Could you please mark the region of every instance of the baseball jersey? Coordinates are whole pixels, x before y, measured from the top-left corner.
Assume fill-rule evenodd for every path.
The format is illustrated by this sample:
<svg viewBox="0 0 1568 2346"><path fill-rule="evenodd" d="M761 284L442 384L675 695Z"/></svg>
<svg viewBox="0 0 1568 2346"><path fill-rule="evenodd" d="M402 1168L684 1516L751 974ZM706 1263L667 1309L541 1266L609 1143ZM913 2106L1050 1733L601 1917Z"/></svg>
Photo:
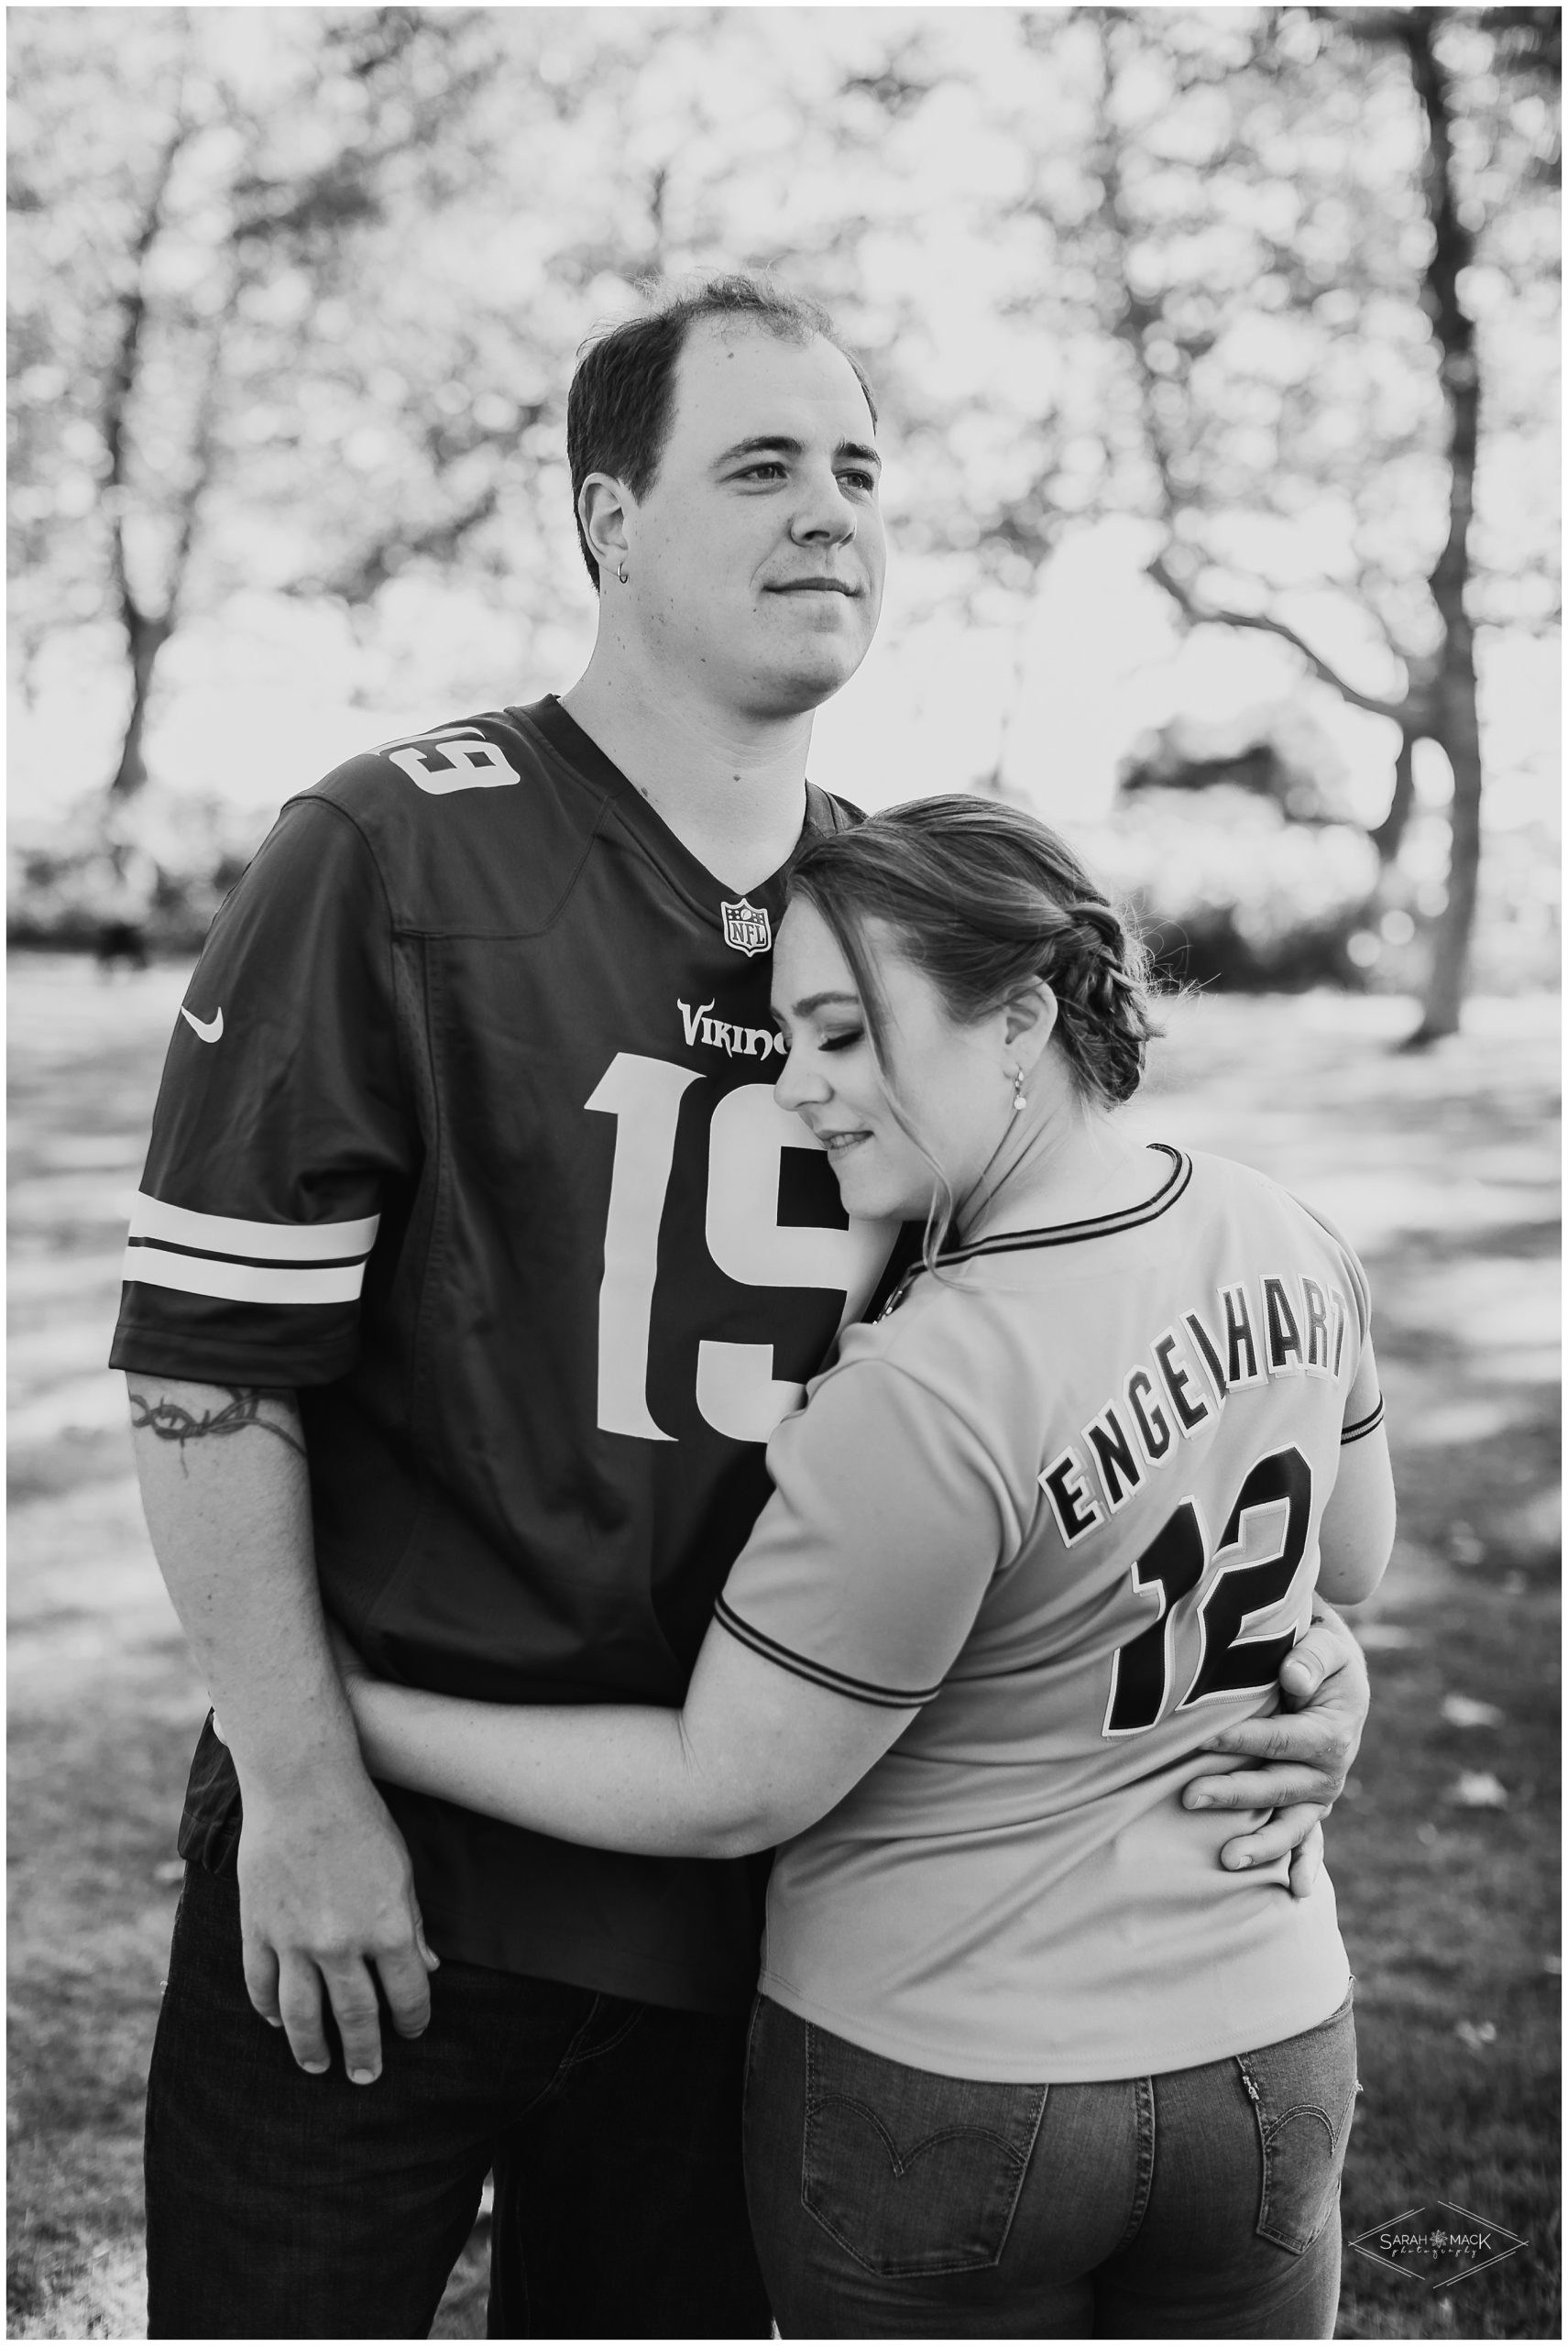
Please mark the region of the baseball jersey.
<svg viewBox="0 0 1568 2346"><path fill-rule="evenodd" d="M875 1283L892 1232L846 1218L825 1156L771 1095L783 1054L768 1005L772 934L784 903L780 877L745 893L724 887L682 844L556 701L488 713L354 759L291 803L213 926L170 1045L127 1252L115 1365L184 1379L298 1389L308 1449L318 1569L326 1603L380 1674L440 1692L500 1701L680 1703L718 1589L768 1491L763 1442ZM392 1788L432 1944L457 1957L695 2010L742 2009L754 1983L764 1861L672 1860L577 1848ZM235 1772L209 1732L195 1760L181 1847L211 1865L238 1831ZM812 789L807 824L835 828L850 816Z"/></svg>
<svg viewBox="0 0 1568 2346"><path fill-rule="evenodd" d="M883 2055L942 2074L1001 2081L1085 2081L1157 2073L1254 2049L1318 2023L1342 2002L1349 1978L1327 1877L1301 1902L1288 1894L1286 1861L1239 1875L1220 1867L1219 1847L1260 1817L1180 1808L1185 1783L1239 1763L1197 1756L1217 1728L1275 1705L1277 1667L1308 1622L1321 1524L1344 1440L1370 1431L1378 1410L1344 1422L1370 1325L1366 1281L1351 1250L1266 1178L1224 1159L1151 1153L1150 1198L1134 1211L979 1241L911 1278L895 1310L855 1331L769 1449L776 1490L718 1600L729 1632L782 1666L861 1702L911 1709L912 1722L842 1803L779 1853L770 1886L762 1989L791 2011Z"/></svg>

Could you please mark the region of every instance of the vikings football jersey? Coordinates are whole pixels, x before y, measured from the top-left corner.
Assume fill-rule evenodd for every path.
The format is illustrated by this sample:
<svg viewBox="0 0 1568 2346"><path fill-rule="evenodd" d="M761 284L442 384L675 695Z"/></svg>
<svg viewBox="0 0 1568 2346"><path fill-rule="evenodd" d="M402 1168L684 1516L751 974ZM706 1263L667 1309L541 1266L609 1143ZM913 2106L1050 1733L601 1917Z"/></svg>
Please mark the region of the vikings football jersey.
<svg viewBox="0 0 1568 2346"><path fill-rule="evenodd" d="M352 760L290 804L212 927L170 1048L126 1259L115 1365L203 1382L297 1388L308 1445L318 1569L326 1603L379 1673L440 1692L504 1701L680 1703L718 1589L768 1491L763 1443L874 1286L893 1233L846 1218L825 1155L771 1094L783 1055L769 1008L770 946L784 901L780 877L741 894L713 878L554 699L454 724ZM696 2010L740 2009L754 1983L762 1865L641 1858L574 1847L392 1788L432 1943L457 1957ZM195 1759L181 1847L214 1864L237 1833L238 1791L227 1756L207 1733ZM813 788L807 826L836 828L850 817Z"/></svg>
<svg viewBox="0 0 1568 2346"><path fill-rule="evenodd" d="M1277 1704L1277 1668L1309 1619L1321 1522L1343 1448L1378 1422L1365 1277L1349 1246L1270 1180L1225 1159L1155 1152L1145 1204L1105 1218L984 1238L913 1277L887 1316L848 1332L836 1360L768 1448L776 1489L718 1602L723 1626L771 1661L855 1700L912 1712L906 1730L839 1805L778 1853L769 1891L762 1990L797 2014L883 2055L945 2075L1005 2081L1088 2081L1157 2073L1255 2049L1321 2023L1343 2001L1349 1978L1328 1878L1299 1902L1288 1892L1287 1861L1236 1874L1220 1867L1219 1848L1260 1816L1181 1808L1185 1783L1242 1763L1198 1755L1217 1729Z"/></svg>

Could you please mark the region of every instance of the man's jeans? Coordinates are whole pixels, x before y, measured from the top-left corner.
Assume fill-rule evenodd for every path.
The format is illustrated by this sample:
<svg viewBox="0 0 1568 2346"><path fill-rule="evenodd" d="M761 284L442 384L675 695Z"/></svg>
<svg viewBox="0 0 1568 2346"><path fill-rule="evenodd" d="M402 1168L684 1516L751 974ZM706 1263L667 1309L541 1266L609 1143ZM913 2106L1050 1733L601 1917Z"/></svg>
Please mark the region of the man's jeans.
<svg viewBox="0 0 1568 2346"><path fill-rule="evenodd" d="M1338 2184L1357 2088L1351 2001L1321 2027L1244 2056L1132 2081L1071 2085L996 2085L945 2077L874 2055L761 1998L753 2017L744 2110L747 2180L753 2225L780 2331L784 2338L1332 2337L1339 2285Z"/></svg>
<svg viewBox="0 0 1568 2346"><path fill-rule="evenodd" d="M182 1893L149 2079L147 2143L150 2337L357 2338L426 2337L493 2164L496 2176L489 2335L504 2337L767 2337L770 2321L746 2220L740 2159L740 2107L745 2023L649 2007L555 1983L446 1960L432 1979L433 2021L422 2039L405 2043L383 2018L384 2073L373 2087L350 2086L337 2056L331 2074L313 2078L296 2067L284 2037L252 2010L242 1978L236 1880L190 1868Z"/></svg>

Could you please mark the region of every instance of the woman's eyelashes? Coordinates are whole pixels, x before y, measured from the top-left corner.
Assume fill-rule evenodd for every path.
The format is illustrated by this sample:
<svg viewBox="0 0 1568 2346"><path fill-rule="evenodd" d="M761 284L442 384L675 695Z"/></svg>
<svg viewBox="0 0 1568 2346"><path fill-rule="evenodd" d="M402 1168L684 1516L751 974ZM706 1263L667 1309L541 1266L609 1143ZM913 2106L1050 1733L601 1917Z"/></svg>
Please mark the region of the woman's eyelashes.
<svg viewBox="0 0 1568 2346"><path fill-rule="evenodd" d="M808 1035L800 1038L821 1052L842 1051L852 1047L865 1039L866 1030L862 1024L818 1034L814 1039ZM781 1024L777 1024L775 1030L779 1044L786 1058L795 1047L796 1037Z"/></svg>

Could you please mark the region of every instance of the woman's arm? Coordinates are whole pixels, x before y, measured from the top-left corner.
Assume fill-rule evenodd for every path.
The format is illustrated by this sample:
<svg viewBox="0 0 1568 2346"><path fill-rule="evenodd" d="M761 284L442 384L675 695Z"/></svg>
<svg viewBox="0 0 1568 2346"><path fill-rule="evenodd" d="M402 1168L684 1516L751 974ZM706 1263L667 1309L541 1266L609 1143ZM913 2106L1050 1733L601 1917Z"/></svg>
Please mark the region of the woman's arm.
<svg viewBox="0 0 1568 2346"><path fill-rule="evenodd" d="M371 1773L566 1840L648 1854L728 1857L768 1847L802 1831L840 1801L936 1692L963 1644L1000 1559L1017 1544L1005 1488L986 1441L922 1385L877 1361L836 1368L805 1411L779 1427L767 1449L774 1492L732 1570L680 1710L612 1705L503 1707L359 1681L349 1689Z"/></svg>
<svg viewBox="0 0 1568 2346"><path fill-rule="evenodd" d="M715 1622L702 1648L683 1710L620 1705L510 1707L439 1696L356 1677L348 1689L371 1774L566 1840L648 1854L728 1857L770 1847L800 1832L838 1803L891 1745L952 1665L998 1561L1016 1539L985 1444L904 1377L840 1370L806 1414L780 1430L768 1453L777 1488L721 1600L738 1634ZM1343 1733L1331 1688L1319 1689L1306 1712L1264 1722L1271 1741L1255 1756L1299 1764L1266 1779L1248 1770L1189 1789L1188 1805L1256 1805L1332 1800L1342 1784L1365 1709L1363 1672L1352 1726ZM797 1670L769 1658L780 1646L729 1602L742 1581L755 1593L759 1584L795 1593L785 1611ZM1285 1847L1302 1840L1318 1811L1294 1812ZM776 1634L780 1614L765 1605L758 1617ZM1376 1542L1364 1540L1357 1557L1368 1589L1366 1557Z"/></svg>
<svg viewBox="0 0 1568 2346"><path fill-rule="evenodd" d="M345 1683L370 1774L563 1839L601 1847L665 1856L730 1857L772 1847L801 1831L836 1804L907 1726L916 1706L890 1708L833 1694L753 1652L715 1623L707 1634L682 1711L628 1705L502 1705L434 1695L352 1672Z"/></svg>

